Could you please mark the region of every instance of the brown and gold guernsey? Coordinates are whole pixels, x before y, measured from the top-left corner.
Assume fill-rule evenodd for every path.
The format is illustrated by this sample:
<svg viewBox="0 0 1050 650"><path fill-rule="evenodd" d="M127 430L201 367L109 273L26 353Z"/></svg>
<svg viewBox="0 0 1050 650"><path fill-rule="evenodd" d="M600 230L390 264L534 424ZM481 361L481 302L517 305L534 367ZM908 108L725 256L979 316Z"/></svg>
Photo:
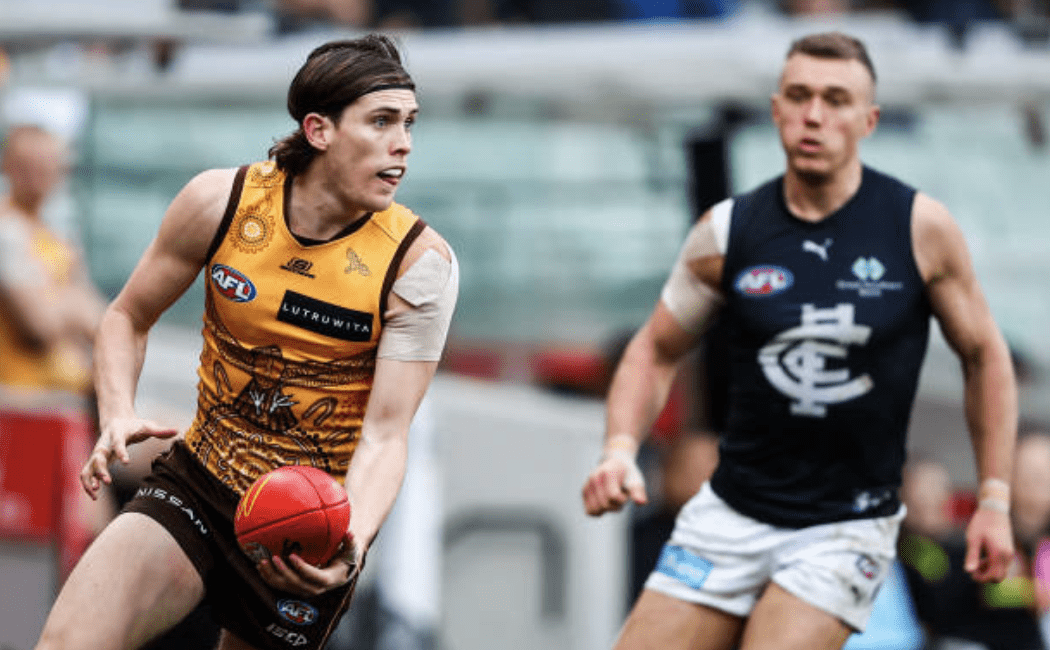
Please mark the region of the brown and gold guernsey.
<svg viewBox="0 0 1050 650"><path fill-rule="evenodd" d="M87 352L78 349L72 345L65 345L48 348L31 343L6 311L0 308L0 384L38 389L64 390L76 393L84 393L91 388L90 361ZM61 285L70 284L76 258L72 248L50 232L42 225L33 223L29 225L33 254L52 283Z"/></svg>
<svg viewBox="0 0 1050 650"><path fill-rule="evenodd" d="M358 440L375 370L377 346L389 291L405 252L426 224L399 204L360 220L333 241L305 244L291 234L286 221L290 178L269 161L241 168L206 264L206 294L197 415L185 438L188 446L205 468L240 495L258 476L278 466L296 464L321 468L342 482Z"/></svg>

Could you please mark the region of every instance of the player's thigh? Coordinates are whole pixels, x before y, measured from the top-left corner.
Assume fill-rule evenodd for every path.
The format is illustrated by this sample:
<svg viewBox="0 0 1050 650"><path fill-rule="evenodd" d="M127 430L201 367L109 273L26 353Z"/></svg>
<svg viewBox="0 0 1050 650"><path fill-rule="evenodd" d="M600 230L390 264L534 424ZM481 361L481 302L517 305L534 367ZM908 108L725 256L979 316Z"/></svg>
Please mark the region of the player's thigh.
<svg viewBox="0 0 1050 650"><path fill-rule="evenodd" d="M850 636L852 629L838 618L794 596L775 583L771 583L757 603L745 627L740 650L839 650Z"/></svg>
<svg viewBox="0 0 1050 650"><path fill-rule="evenodd" d="M650 589L644 589L632 610L615 645L615 650L730 650L736 646L743 623L742 618L702 605L684 601Z"/></svg>
<svg viewBox="0 0 1050 650"><path fill-rule="evenodd" d="M47 619L37 650L63 649L120 650L135 648L169 628L187 615L203 597L204 587L198 572L172 536L156 521L138 513L126 513L117 517L90 546L65 583Z"/></svg>

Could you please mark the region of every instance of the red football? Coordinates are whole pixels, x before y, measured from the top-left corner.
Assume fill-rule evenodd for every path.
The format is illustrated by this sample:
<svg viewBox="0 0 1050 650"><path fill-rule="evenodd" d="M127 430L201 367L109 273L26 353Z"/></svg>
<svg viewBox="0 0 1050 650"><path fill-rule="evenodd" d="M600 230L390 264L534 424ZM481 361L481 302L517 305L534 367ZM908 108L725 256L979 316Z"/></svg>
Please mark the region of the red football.
<svg viewBox="0 0 1050 650"><path fill-rule="evenodd" d="M350 507L345 489L330 475L322 470L306 466L284 466L271 471L258 478L240 499L234 518L234 528L240 548L255 562L277 554L285 557L294 553L314 566L324 566L334 557L344 539L350 519Z"/></svg>

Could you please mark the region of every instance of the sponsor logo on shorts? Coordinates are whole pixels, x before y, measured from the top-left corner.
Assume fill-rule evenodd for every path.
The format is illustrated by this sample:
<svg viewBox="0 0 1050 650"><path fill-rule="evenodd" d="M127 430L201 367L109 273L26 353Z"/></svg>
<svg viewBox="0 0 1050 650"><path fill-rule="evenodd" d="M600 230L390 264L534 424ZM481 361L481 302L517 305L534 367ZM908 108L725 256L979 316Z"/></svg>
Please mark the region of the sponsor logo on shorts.
<svg viewBox="0 0 1050 650"><path fill-rule="evenodd" d="M155 499L161 501L178 509L189 518L195 528L199 530L201 534L208 535L208 529L193 509L186 505L181 498L163 489L150 487L142 487L137 490L135 497L138 497Z"/></svg>
<svg viewBox="0 0 1050 650"><path fill-rule="evenodd" d="M862 553L857 560L856 565L861 574L867 579L872 580L878 576L880 571L880 567L877 561L870 556Z"/></svg>
<svg viewBox="0 0 1050 650"><path fill-rule="evenodd" d="M317 609L309 604L302 601L285 599L277 602L277 609L280 616L294 625L303 626L310 625L316 621L319 613Z"/></svg>
<svg viewBox="0 0 1050 650"><path fill-rule="evenodd" d="M267 626L266 631L284 641L293 647L299 647L307 644L310 640L304 635L284 628L276 624L271 623Z"/></svg>
<svg viewBox="0 0 1050 650"><path fill-rule="evenodd" d="M773 295L785 291L793 285L793 274L788 269L773 265L761 265L747 268L738 275L734 285L737 291L745 296L760 297Z"/></svg>
<svg viewBox="0 0 1050 650"><path fill-rule="evenodd" d="M328 303L291 291L286 291L277 315L278 320L322 335L346 341L364 342L371 340L373 323L373 314L349 309Z"/></svg>
<svg viewBox="0 0 1050 650"><path fill-rule="evenodd" d="M307 260L301 258L293 257L286 263L280 266L281 269L288 271L310 278L315 278L314 274L310 273L313 263Z"/></svg>
<svg viewBox="0 0 1050 650"><path fill-rule="evenodd" d="M232 301L240 303L252 301L256 296L256 288L249 278L237 270L222 264L213 264L210 271L210 277L215 288L222 296Z"/></svg>
<svg viewBox="0 0 1050 650"><path fill-rule="evenodd" d="M700 589L706 580L713 566L711 562L679 546L669 544L664 546L657 564L656 571L672 578L694 589Z"/></svg>

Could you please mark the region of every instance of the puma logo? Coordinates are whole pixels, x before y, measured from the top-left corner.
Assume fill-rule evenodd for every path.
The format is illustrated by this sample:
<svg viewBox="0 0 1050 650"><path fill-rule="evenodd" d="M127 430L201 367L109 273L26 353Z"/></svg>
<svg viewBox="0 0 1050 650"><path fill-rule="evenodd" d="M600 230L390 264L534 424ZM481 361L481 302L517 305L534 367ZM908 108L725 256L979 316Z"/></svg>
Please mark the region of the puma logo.
<svg viewBox="0 0 1050 650"><path fill-rule="evenodd" d="M809 240L802 241L802 251L813 253L820 257L825 263L828 259L828 249L833 242L833 239L827 238L821 246Z"/></svg>

